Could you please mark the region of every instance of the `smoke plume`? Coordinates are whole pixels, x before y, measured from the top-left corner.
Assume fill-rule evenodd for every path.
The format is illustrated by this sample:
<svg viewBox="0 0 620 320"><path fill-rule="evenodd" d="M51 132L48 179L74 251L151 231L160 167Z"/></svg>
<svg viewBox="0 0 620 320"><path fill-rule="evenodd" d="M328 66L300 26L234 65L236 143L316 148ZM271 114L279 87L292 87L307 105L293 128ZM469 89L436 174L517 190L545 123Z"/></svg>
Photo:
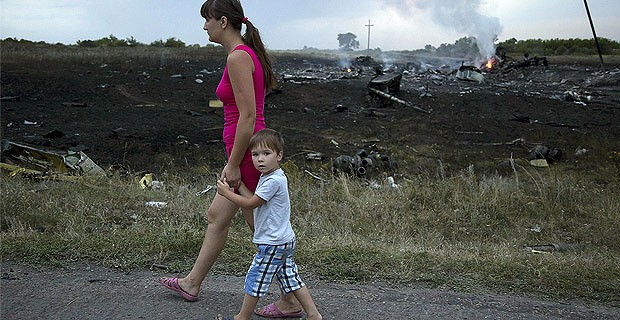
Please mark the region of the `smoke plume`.
<svg viewBox="0 0 620 320"><path fill-rule="evenodd" d="M478 47L483 58L491 57L495 52L494 42L502 29L499 18L487 16L479 12L481 0L384 0L388 5L398 9L402 14L408 14L415 10L424 10L429 12L434 20L437 24L451 29L457 32L476 38Z"/></svg>

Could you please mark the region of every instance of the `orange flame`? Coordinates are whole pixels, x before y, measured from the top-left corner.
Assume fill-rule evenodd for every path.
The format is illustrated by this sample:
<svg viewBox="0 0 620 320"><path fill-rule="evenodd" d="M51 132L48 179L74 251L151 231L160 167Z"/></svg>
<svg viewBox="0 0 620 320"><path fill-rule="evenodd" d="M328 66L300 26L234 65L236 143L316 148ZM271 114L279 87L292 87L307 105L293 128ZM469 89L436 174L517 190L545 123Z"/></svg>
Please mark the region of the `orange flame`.
<svg viewBox="0 0 620 320"><path fill-rule="evenodd" d="M493 67L493 59L489 59L486 64L486 66L488 69L492 69Z"/></svg>

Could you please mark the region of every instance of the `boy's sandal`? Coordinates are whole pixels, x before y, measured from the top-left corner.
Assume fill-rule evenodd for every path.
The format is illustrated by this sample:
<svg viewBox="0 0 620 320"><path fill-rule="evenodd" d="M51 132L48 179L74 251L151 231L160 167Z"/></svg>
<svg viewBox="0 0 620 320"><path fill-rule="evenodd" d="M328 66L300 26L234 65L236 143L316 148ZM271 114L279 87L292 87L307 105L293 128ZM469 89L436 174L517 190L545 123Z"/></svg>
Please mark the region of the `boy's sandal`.
<svg viewBox="0 0 620 320"><path fill-rule="evenodd" d="M303 316L303 309L295 312L291 312L285 313L278 309L274 302L270 304L255 310L255 314L262 317L271 318L298 318Z"/></svg>

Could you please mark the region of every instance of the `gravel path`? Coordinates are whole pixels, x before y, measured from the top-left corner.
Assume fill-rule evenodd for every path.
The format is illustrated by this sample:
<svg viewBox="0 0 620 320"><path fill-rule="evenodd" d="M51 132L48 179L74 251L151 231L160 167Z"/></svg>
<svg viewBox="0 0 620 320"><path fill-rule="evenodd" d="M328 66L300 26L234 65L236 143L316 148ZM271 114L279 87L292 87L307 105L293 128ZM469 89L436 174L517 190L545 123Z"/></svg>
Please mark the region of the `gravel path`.
<svg viewBox="0 0 620 320"><path fill-rule="evenodd" d="M214 319L217 313L234 314L241 305L243 277L229 276L210 276L203 286L200 301L192 303L183 301L179 296L162 288L156 281L162 275L161 271L139 271L127 272L79 263L60 268L33 268L15 261L1 261L0 265L1 273L1 319ZM589 306L579 302L562 303L509 295L461 293L445 290L414 286L399 289L377 284L342 284L306 278L312 294L325 319L543 319L620 319L620 308L596 306ZM272 291L262 302L273 301L278 295L272 285Z"/></svg>

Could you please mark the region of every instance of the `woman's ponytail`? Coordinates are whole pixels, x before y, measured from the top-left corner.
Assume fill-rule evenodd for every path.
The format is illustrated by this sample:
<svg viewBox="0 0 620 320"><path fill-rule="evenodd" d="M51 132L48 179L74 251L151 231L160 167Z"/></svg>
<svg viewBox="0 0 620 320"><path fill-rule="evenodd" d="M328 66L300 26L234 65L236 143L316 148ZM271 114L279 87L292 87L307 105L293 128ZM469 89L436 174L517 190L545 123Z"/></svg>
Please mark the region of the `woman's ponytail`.
<svg viewBox="0 0 620 320"><path fill-rule="evenodd" d="M253 49L257 55L261 63L263 70L265 85L266 90L274 89L277 85L277 81L272 65L273 61L271 56L267 52L265 47L261 39L260 34L258 30L251 22L251 21L244 17L243 19L246 26L246 32L243 36L244 43Z"/></svg>

